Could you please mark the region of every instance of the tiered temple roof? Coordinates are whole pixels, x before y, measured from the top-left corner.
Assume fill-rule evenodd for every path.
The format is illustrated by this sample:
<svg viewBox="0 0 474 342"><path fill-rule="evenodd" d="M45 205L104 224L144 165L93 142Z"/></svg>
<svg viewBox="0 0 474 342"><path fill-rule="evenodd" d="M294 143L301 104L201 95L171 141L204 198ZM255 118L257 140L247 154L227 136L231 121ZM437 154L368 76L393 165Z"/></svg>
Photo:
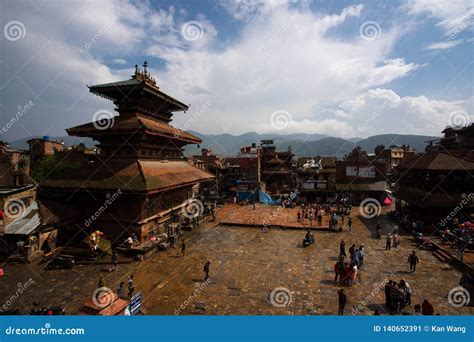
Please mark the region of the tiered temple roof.
<svg viewBox="0 0 474 342"><path fill-rule="evenodd" d="M90 137L100 142L98 160L71 172L62 179L49 179L42 182L41 187L64 189L112 190L120 188L124 191L152 193L190 185L213 179L213 175L186 162L182 154L182 146L189 144L199 144L201 140L193 135L175 128L169 124L173 111L186 111L188 106L160 91L154 78L150 76L145 62L143 71L136 66L135 73L130 80L97 85L89 87L92 93L112 100L120 116L100 119L100 123L93 122L66 129L69 135Z"/></svg>

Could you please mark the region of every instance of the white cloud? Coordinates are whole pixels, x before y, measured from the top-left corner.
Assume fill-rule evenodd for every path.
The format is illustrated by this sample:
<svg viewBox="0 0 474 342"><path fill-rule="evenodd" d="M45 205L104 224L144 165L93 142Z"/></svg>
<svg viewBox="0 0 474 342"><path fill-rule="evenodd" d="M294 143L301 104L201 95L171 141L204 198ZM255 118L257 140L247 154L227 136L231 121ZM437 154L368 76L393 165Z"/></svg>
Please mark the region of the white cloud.
<svg viewBox="0 0 474 342"><path fill-rule="evenodd" d="M450 49L459 45L463 43L464 41L460 39L458 40L448 41L442 42L438 42L430 44L423 49L427 50L445 50Z"/></svg>
<svg viewBox="0 0 474 342"><path fill-rule="evenodd" d="M329 27L337 29L340 24L360 15L363 6L349 6L338 14L324 15L282 5L274 8L271 12L244 26L238 40L219 50L190 47L187 51L176 47L153 46L147 51L167 61L166 69L158 75L163 89L191 104L191 112L207 101L213 104L193 124L192 129L209 133L228 132L239 133L251 130L271 131L270 116L276 109L290 112L295 122L320 121L318 109L337 104L372 87L384 85L396 79L404 77L417 68L416 64L407 62L402 58L392 58L392 49L402 31L396 27L385 29L380 39L365 41L359 37L359 23L355 24L353 37L343 39L334 37L334 31L329 38L325 33ZM325 121L328 125L318 124L313 127L318 131L326 127L337 127L333 121ZM177 115L175 121L177 126L185 125L187 118ZM206 91L193 94L187 91L192 85ZM295 124L293 127L309 128ZM342 132L335 128L333 132Z"/></svg>
<svg viewBox="0 0 474 342"><path fill-rule="evenodd" d="M426 15L438 21L437 25L444 31L444 36L457 35L462 31L472 26L474 19L474 1L470 0L441 1L437 0L408 0L406 4L406 8L409 14L416 15Z"/></svg>
<svg viewBox="0 0 474 342"><path fill-rule="evenodd" d="M174 118L174 125L208 133L240 133L248 131L274 132L270 122L271 114L278 110L288 111L292 117L288 132L317 132L347 137L359 123L357 108L366 108L368 100L377 101L384 96L392 97L391 103L409 101L393 93L364 95L371 89L385 86L394 80L405 77L418 68L416 64L394 55L393 48L403 32L399 26L384 27L379 39L365 41L359 37L359 17L364 10L362 5L349 6L334 14L314 13L304 5L285 4L286 2L243 1L235 2L236 13L242 28L235 39L229 42L219 41L219 33L209 19L200 13L189 17L187 12L173 8L155 9L147 3L129 3L124 0L110 1L93 2L43 3L38 16L27 2L11 2L4 18L23 21L27 30L26 38L15 42L2 41L2 62L0 66L4 99L2 117L6 122L18 106L34 98L36 112L23 119L12 134L16 138L26 135L26 131L39 135L63 135L65 128L90 121L94 112L100 109L112 110L112 103L88 93L86 85L127 79L133 71L133 64L142 64L143 60L135 60L137 55L155 56L166 63L163 68L150 67L161 89L191 106L187 114L178 113ZM200 39L185 40L181 32L182 25L190 21L198 21L203 29ZM389 120L380 122L378 128L400 133L404 127ZM434 107L435 115L457 106L441 101L437 108L432 100L422 109ZM353 25L353 35L337 34L341 24ZM191 123L192 114L205 105L206 109ZM425 129L439 133L439 120ZM422 98L413 98L420 107ZM112 62L109 68L104 61Z"/></svg>
<svg viewBox="0 0 474 342"><path fill-rule="evenodd" d="M126 60L121 58L116 58L118 59L113 59L112 62L119 65L123 65L127 63L127 61Z"/></svg>
<svg viewBox="0 0 474 342"><path fill-rule="evenodd" d="M423 134L439 136L443 128L454 123L453 114L464 124L473 122L474 117L469 114L474 112L473 98L463 101L450 101L430 99L424 96L400 96L392 90L377 88L370 90L359 96L344 102L335 110L342 112L343 122L354 130L344 137L357 136L366 137L371 135L397 132L407 134Z"/></svg>
<svg viewBox="0 0 474 342"><path fill-rule="evenodd" d="M238 20L248 20L263 16L268 14L278 6L285 6L290 2L286 0L219 0L219 6L223 7L228 13Z"/></svg>

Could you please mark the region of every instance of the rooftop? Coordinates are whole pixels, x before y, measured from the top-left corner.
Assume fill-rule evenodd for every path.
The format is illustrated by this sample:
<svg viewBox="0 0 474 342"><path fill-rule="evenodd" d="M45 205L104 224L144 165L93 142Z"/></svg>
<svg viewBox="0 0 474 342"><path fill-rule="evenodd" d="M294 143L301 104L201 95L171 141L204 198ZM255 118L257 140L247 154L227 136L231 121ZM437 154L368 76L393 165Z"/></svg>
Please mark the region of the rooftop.
<svg viewBox="0 0 474 342"><path fill-rule="evenodd" d="M97 165L97 163L90 164L69 174L67 179L48 179L41 183L42 188L76 189L101 190L107 191L121 189L122 191L141 192L161 191L193 184L199 182L214 179L213 175L203 170L196 167L185 161L165 161L137 160L133 161L119 160L111 160L105 164Z"/></svg>

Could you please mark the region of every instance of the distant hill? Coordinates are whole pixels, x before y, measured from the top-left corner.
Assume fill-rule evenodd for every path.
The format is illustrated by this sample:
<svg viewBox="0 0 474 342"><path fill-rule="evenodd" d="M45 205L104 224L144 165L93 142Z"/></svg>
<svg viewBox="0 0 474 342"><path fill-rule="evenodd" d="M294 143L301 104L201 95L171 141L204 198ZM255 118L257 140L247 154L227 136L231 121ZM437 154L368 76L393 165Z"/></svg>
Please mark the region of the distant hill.
<svg viewBox="0 0 474 342"><path fill-rule="evenodd" d="M190 133L202 139L203 141L198 149L197 145L185 147L185 154L188 155L200 154L200 148L211 148L213 152L226 156L236 155L242 147L249 146L253 143L258 143L264 139L273 139L275 144L278 149L286 149L290 146L297 146L302 141L316 141L329 136L322 134L290 134L286 135L270 134L261 134L254 132L250 132L239 135L224 134L210 135L205 135L191 130Z"/></svg>
<svg viewBox="0 0 474 342"><path fill-rule="evenodd" d="M239 135L224 134L208 135L202 134L191 130L190 133L202 139L203 142L199 145L185 146L185 155L189 156L192 155L200 154L201 148L211 148L214 153L226 156L232 156L237 154L242 147L249 146L253 143L258 143L263 139L273 139L278 150L287 150L290 146L295 156L327 156L342 157L351 151L355 146L359 146L369 153L373 153L375 147L381 144L387 147L394 144L399 145L409 145L417 150L417 152L424 152L426 144L425 141L439 138L440 137L413 135L389 134L372 136L365 139L357 138L345 139L332 137L322 134L290 134L286 135L268 134L261 134L254 132L250 132ZM63 136L61 137L49 137L50 140L63 140L66 146L76 145L83 142L87 147L93 147L98 143L89 138ZM10 144L13 148L26 150L28 147L27 141L31 138L27 138L15 141Z"/></svg>
<svg viewBox="0 0 474 342"><path fill-rule="evenodd" d="M356 146L351 142L344 139L331 137L327 137L316 141L298 142L293 142L291 145L293 153L297 156L325 156L342 157L346 154L350 152Z"/></svg>

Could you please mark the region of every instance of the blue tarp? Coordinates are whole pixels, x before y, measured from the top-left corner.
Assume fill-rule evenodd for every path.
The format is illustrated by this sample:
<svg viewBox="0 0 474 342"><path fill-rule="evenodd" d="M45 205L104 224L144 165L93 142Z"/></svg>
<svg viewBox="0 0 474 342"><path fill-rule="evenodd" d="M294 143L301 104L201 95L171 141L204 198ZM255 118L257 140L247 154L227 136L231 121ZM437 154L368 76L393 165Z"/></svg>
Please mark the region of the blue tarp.
<svg viewBox="0 0 474 342"><path fill-rule="evenodd" d="M237 194L237 198L238 202L239 202L247 200L250 202L253 202L254 198L254 192L244 191L238 191Z"/></svg>
<svg viewBox="0 0 474 342"><path fill-rule="evenodd" d="M274 200L273 200L271 196L266 193L262 191L259 191L259 202L268 205L275 205L278 203Z"/></svg>

